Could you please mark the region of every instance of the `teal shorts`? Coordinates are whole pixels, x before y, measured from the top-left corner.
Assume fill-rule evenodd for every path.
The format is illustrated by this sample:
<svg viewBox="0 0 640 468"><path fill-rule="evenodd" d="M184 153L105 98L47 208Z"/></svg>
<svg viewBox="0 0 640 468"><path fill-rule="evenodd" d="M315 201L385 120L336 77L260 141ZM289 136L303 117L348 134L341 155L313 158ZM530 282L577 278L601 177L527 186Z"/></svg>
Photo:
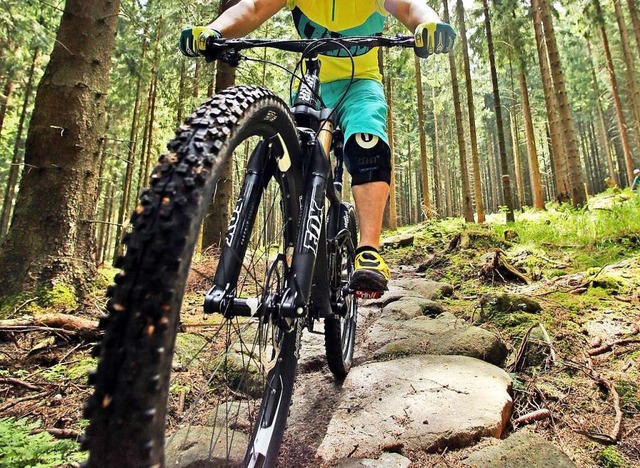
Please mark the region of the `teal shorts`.
<svg viewBox="0 0 640 468"><path fill-rule="evenodd" d="M366 133L376 135L388 145L387 128L387 115L388 109L382 84L378 81L369 79L359 79L353 81L343 101L337 109L337 122L343 132L345 144L355 133ZM321 89L321 95L327 107L334 108L347 88L350 80L338 80L322 84Z"/></svg>

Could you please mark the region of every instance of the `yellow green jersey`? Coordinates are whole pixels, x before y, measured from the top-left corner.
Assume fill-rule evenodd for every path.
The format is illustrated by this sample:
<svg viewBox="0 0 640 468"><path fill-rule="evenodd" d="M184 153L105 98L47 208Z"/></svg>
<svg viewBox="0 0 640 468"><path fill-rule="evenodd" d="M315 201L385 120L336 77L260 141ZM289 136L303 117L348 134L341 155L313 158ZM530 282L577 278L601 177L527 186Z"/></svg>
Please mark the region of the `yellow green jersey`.
<svg viewBox="0 0 640 468"><path fill-rule="evenodd" d="M296 28L302 38L311 38L361 36L381 35L388 12L384 8L384 0L288 0L287 7L291 10ZM325 82L351 78L352 69L351 61L345 49L337 48L333 51L325 52L320 55L321 64L320 81ZM378 65L377 48L361 47L352 47L351 52L355 65L354 76L358 79L370 79L381 81L381 77Z"/></svg>

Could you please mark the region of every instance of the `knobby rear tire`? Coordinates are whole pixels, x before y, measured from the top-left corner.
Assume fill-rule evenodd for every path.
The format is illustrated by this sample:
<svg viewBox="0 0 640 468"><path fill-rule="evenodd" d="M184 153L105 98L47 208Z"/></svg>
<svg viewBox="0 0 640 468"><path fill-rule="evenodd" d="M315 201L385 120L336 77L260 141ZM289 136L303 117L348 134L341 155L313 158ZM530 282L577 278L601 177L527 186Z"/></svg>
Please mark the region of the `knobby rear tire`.
<svg viewBox="0 0 640 468"><path fill-rule="evenodd" d="M131 232L125 236L126 254L115 262L121 271L108 291L107 316L100 321L105 334L95 353L100 358L97 370L89 378L95 389L85 408L85 415L90 421L83 444L90 452L86 465L98 467L124 467L163 466L164 459L165 425L173 355L185 285L200 227L223 165L238 144L252 135L257 135L289 144L297 146L297 133L286 104L268 91L251 85L229 89L213 97L201 107L179 128L176 138L168 144L169 153L162 156L151 177L151 188L141 195L139 204L131 218ZM278 378L286 381L281 393L286 405L278 411L274 437L281 439L292 389L299 336L296 324L293 334L285 338L284 375ZM280 440L269 444L278 451Z"/></svg>
<svg viewBox="0 0 640 468"><path fill-rule="evenodd" d="M357 230L355 210L350 204L342 203L340 208L338 233L346 228L350 238L350 244L345 238L337 247L336 257L333 267L336 271L330 273L332 280L331 289L337 294L343 294L344 304L342 311L334 310L334 316L325 318L325 346L328 366L337 379L342 379L346 377L352 365L357 321L357 301L353 294L344 295L345 288L348 284L354 269L354 263L355 253L354 248L357 244Z"/></svg>

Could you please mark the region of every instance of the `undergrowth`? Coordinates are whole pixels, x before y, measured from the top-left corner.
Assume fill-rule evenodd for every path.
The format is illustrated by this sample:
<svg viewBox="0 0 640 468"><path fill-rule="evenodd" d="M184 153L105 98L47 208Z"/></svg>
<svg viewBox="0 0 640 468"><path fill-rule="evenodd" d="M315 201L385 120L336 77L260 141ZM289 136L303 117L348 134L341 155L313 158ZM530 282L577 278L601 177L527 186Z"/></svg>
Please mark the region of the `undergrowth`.
<svg viewBox="0 0 640 468"><path fill-rule="evenodd" d="M55 440L46 432L37 432L39 428L39 423L29 423L24 419L0 418L0 466L8 468L37 467L51 467L66 466L74 462L80 462L84 456L79 452L79 444L70 440Z"/></svg>
<svg viewBox="0 0 640 468"><path fill-rule="evenodd" d="M568 205L549 205L546 211L536 211L528 209L518 215L515 222L507 226L494 217L490 217L492 230L502 239L506 230L516 231L518 237L517 242L522 245L534 245L541 246L546 250L560 249L572 252L573 267L579 270L614 262L640 249L640 198L627 191L620 193L608 191L591 198L587 207L583 209L575 209Z"/></svg>

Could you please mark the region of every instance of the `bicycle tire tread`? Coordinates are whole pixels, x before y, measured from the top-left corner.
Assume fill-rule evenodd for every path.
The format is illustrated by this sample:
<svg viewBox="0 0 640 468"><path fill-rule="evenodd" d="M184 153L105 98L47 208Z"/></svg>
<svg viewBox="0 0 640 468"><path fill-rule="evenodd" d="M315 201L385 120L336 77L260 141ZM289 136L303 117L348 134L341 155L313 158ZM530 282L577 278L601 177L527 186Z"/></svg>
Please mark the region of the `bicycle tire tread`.
<svg viewBox="0 0 640 468"><path fill-rule="evenodd" d="M228 89L214 96L192 114L178 130L176 137L167 145L169 152L161 156L151 176L151 187L140 195L139 203L129 221L133 230L122 238L127 252L116 260L115 266L121 269L108 289L107 315L99 321L105 335L93 353L101 356L97 371L89 376L95 391L86 404L84 415L91 420L84 437L83 448L92 450L87 466L142 466L162 463L162 447L155 447L153 432L164 426L165 410L161 401L166 398L171 361L182 293L180 283L185 281L190 261L189 245L194 242L193 226L201 209L201 199L218 175L221 166L227 156L223 151L233 138L234 130L244 117L268 105L287 107L283 101L268 91L253 85ZM137 442L122 445L130 437Z"/></svg>

